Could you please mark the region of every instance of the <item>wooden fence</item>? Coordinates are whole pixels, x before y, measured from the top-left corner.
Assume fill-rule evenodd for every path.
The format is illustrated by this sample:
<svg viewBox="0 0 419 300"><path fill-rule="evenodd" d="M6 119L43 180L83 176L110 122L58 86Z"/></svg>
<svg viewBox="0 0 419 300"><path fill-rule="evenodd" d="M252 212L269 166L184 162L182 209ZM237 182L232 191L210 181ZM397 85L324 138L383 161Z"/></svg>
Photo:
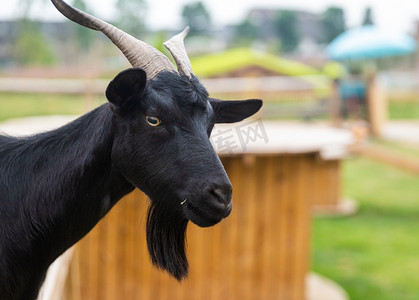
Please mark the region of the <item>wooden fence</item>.
<svg viewBox="0 0 419 300"><path fill-rule="evenodd" d="M235 96L243 94L249 95L256 92L260 95L268 95L278 93L276 92L303 94L313 94L315 88L307 81L287 76L279 76L275 77L239 78L201 79L201 81L207 89L213 93L227 94ZM38 93L62 93L83 94L87 92L99 94L103 94L110 79L80 78L8 78L0 77L0 92Z"/></svg>
<svg viewBox="0 0 419 300"><path fill-rule="evenodd" d="M211 96L225 99L258 98L265 100L265 104L262 110L262 115L267 118L306 118L310 119L319 115L324 116L328 116L330 112L327 106L327 101L319 101L316 89L310 82L314 77L304 78L297 78L286 76L276 76L272 77L242 78L227 78L205 79L202 80L203 85L210 91ZM96 95L103 95L109 80L90 78L67 79L59 78L0 78L0 92L36 93L55 94L78 94L84 96L86 108L91 108L92 99ZM322 82L323 90L328 88L327 79L321 76L317 76L317 81Z"/></svg>

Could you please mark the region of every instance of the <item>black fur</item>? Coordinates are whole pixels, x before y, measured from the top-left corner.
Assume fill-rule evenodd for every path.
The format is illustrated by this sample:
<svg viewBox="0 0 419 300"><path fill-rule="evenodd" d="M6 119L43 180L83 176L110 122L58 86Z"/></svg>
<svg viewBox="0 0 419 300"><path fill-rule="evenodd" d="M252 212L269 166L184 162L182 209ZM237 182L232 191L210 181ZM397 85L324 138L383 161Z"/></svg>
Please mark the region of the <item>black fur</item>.
<svg viewBox="0 0 419 300"><path fill-rule="evenodd" d="M189 220L200 226L212 226L228 215L231 209L231 185L221 163L210 144L208 137L215 122L227 122L240 120L254 114L261 106L260 99L223 104L218 100L210 99L205 89L196 78L189 79L174 73L162 73L155 79L147 81L144 70L130 69L120 73L110 84L106 93L109 102L67 125L52 131L25 138L17 138L0 135L0 299L35 299L48 267L59 255L89 232L117 201L135 188L139 188L150 197L150 205L147 221L147 241L151 259L155 265L166 270L179 280L187 276L188 264L185 252L185 232ZM146 115L161 118L162 126L153 127L146 123ZM220 117L213 113L221 111Z"/></svg>
<svg viewBox="0 0 419 300"><path fill-rule="evenodd" d="M188 272L188 263L185 250L186 232L188 220L181 215L173 212L162 204L156 204L152 202L149 208L147 216L147 224L146 228L147 234L147 244L151 259L154 265L158 267L166 270L177 279L180 280L184 278Z"/></svg>

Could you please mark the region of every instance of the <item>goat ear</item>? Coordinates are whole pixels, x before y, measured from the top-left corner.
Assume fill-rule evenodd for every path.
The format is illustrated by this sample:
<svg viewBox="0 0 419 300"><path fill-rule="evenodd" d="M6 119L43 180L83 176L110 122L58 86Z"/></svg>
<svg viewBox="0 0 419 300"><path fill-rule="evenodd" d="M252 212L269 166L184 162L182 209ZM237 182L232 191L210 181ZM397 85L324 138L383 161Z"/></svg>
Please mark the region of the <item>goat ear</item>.
<svg viewBox="0 0 419 300"><path fill-rule="evenodd" d="M129 111L137 104L139 100L143 95L145 88L147 79L145 71L139 68L132 68L123 71L118 74L109 84L106 90L106 96L111 105L112 110L118 114L122 114Z"/></svg>
<svg viewBox="0 0 419 300"><path fill-rule="evenodd" d="M231 123L238 122L256 113L261 108L262 104L262 100L256 99L243 100L229 101L225 101L217 99L210 98L209 101L214 111L215 117L215 123Z"/></svg>

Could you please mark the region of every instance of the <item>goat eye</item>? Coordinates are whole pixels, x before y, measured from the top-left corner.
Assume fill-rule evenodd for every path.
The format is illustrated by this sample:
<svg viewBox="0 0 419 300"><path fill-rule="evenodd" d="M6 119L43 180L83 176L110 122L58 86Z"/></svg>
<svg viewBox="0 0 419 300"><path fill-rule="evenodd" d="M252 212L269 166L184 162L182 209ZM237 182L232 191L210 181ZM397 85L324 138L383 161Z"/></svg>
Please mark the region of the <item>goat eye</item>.
<svg viewBox="0 0 419 300"><path fill-rule="evenodd" d="M151 126L157 126L161 125L161 120L155 117L149 116L147 116L146 119L147 123Z"/></svg>

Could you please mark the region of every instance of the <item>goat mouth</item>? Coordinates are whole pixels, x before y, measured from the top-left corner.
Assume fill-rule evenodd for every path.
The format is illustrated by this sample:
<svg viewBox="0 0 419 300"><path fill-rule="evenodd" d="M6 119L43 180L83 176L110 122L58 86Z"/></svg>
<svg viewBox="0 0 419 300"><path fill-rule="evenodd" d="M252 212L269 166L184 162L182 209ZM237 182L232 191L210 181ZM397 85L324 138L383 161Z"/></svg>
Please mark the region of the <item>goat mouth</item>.
<svg viewBox="0 0 419 300"><path fill-rule="evenodd" d="M184 206L184 212L186 216L186 218L195 224L201 227L209 227L214 225L220 222L221 220L229 215L231 211L231 208L229 209L225 212L219 212L212 214L209 213L201 209L187 201Z"/></svg>

